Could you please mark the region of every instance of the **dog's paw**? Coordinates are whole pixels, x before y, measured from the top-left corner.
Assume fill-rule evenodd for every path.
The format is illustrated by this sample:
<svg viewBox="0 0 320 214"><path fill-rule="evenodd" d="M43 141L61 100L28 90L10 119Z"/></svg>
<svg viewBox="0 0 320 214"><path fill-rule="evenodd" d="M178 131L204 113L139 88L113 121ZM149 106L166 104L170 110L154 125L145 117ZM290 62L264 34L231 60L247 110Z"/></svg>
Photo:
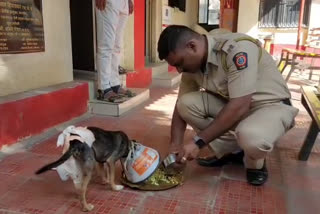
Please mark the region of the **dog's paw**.
<svg viewBox="0 0 320 214"><path fill-rule="evenodd" d="M92 211L94 209L94 205L92 204L87 204L87 206L84 206L82 210L84 212Z"/></svg>
<svg viewBox="0 0 320 214"><path fill-rule="evenodd" d="M112 186L112 189L115 191L119 191L123 189L125 187L122 185L116 185Z"/></svg>

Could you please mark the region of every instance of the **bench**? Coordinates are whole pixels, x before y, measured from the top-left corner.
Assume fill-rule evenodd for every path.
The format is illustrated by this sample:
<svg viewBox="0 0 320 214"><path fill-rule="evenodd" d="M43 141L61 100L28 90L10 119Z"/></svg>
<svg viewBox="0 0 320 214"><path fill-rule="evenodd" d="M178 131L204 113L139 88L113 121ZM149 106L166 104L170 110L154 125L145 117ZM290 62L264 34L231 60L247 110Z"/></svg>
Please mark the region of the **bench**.
<svg viewBox="0 0 320 214"><path fill-rule="evenodd" d="M320 28L312 28L308 34L308 38L305 45L308 49L307 51L287 48L282 49L281 53L281 57L278 66L278 68L281 73L285 70L287 66L291 66L291 68L288 74L285 79L287 82L295 69L298 69L302 71L306 69L310 69L309 78L310 79L312 78L313 70L320 70L320 66L316 64L316 60L320 59L320 55L319 51L320 47Z"/></svg>
<svg viewBox="0 0 320 214"><path fill-rule="evenodd" d="M312 121L302 147L301 147L298 158L304 161L308 160L308 158L310 154L317 137L318 134L320 130L320 93L316 87L308 86L302 86L301 89L302 93L301 102L302 104L306 109L312 120Z"/></svg>

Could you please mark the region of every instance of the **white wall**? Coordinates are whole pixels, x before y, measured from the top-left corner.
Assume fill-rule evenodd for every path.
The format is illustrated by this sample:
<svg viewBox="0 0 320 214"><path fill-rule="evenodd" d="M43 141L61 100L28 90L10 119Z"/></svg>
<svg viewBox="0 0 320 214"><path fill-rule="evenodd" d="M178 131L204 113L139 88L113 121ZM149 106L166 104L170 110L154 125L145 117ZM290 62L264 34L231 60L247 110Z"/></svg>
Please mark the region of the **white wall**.
<svg viewBox="0 0 320 214"><path fill-rule="evenodd" d="M274 39L274 44L289 44L293 45L296 44L297 36L297 28L293 29L277 29L273 28L267 29L261 29L258 27L259 13L259 8L260 0L240 0L239 3L238 29L238 32L245 33L256 38L263 37L263 35L273 35ZM319 20L320 7L318 4L316 10L313 3L312 10L315 11L313 15L309 21L315 24L319 23ZM304 40L307 34L307 29L303 29L301 39ZM312 2L318 1L319 2L320 0L314 0ZM299 43L302 44L303 42Z"/></svg>
<svg viewBox="0 0 320 214"><path fill-rule="evenodd" d="M320 0L312 0L311 10L310 19L309 28L319 28L320 26Z"/></svg>
<svg viewBox="0 0 320 214"><path fill-rule="evenodd" d="M26 91L32 89L51 85L73 80L72 61L71 36L69 0L49 0L47 1L43 1L43 12L45 40L45 52L38 53L24 54L0 55L0 96Z"/></svg>
<svg viewBox="0 0 320 214"><path fill-rule="evenodd" d="M152 11L151 18L152 26L152 30L151 53L151 58L152 62L160 62L157 51L157 43L159 38L162 31L162 7L168 5L168 0L151 0L152 4ZM186 0L186 11L184 12L181 11L177 8L172 9L172 17L171 24L185 25L189 27L194 28L195 27L197 23L198 11L198 0Z"/></svg>
<svg viewBox="0 0 320 214"><path fill-rule="evenodd" d="M129 70L134 70L134 14L131 14L128 18L123 37L123 46L122 51L121 66Z"/></svg>
<svg viewBox="0 0 320 214"><path fill-rule="evenodd" d="M181 11L177 8L175 8L173 9L172 20L172 24L185 25L189 27L191 27L197 23L198 9L198 0L186 0L186 10L185 12ZM168 0L162 0L163 5L168 5Z"/></svg>
<svg viewBox="0 0 320 214"><path fill-rule="evenodd" d="M243 33L245 33L251 36L256 37L257 37L259 33L258 24L259 10L259 6L260 0L240 0L239 3L239 7L237 31Z"/></svg>

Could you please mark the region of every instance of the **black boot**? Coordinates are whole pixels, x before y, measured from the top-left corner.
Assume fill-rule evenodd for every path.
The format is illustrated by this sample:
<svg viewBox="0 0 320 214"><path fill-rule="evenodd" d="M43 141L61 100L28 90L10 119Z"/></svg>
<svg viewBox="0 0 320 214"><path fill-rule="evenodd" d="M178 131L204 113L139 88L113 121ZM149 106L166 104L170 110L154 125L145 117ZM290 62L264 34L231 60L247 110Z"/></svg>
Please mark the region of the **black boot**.
<svg viewBox="0 0 320 214"><path fill-rule="evenodd" d="M265 162L264 165L262 169L246 169L247 179L248 183L255 186L259 186L262 185L267 181L268 177L268 171L266 167L266 166Z"/></svg>

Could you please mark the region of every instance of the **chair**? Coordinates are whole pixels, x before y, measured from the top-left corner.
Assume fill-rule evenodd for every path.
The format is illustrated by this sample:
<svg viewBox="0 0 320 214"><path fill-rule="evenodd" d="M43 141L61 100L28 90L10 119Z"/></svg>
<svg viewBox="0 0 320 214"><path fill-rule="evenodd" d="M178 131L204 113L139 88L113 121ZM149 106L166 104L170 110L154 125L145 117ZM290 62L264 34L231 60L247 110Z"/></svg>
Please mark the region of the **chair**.
<svg viewBox="0 0 320 214"><path fill-rule="evenodd" d="M282 49L281 56L278 66L280 72L283 73L283 72L288 65L291 65L291 68L288 74L284 80L288 81L292 73L295 69L299 69L302 73L305 69L310 69L309 78L310 79L312 78L313 70L320 70L320 66L315 65L315 63L316 59L320 58L320 53L317 51L320 50L320 28L314 28L310 30L306 43L307 50L301 50L286 48Z"/></svg>

